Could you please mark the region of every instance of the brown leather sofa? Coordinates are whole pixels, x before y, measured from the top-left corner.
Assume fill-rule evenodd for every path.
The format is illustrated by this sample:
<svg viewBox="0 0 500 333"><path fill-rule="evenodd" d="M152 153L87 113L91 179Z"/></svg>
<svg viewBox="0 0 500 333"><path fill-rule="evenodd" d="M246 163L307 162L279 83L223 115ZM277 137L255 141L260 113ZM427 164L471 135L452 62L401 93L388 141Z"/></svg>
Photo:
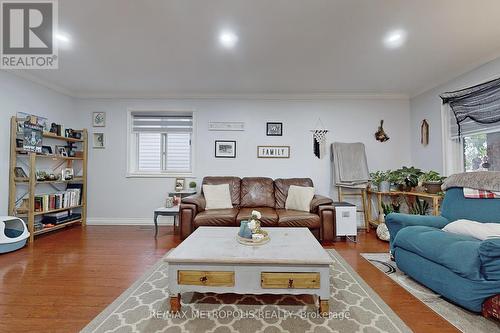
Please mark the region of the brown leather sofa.
<svg viewBox="0 0 500 333"><path fill-rule="evenodd" d="M201 183L214 185L229 184L233 208L225 209L205 210L206 203L203 193L183 198L180 207L180 222L181 238L184 239L192 233L199 226L239 226L241 220L247 220L252 210L257 210L262 213L261 224L265 227L308 227L318 240L332 241L335 233L333 201L329 198L315 194L311 204L310 212L286 210L285 206L288 190L291 185L313 187L312 179L306 178L275 179L260 177L247 177L241 179L237 177L205 177Z"/></svg>

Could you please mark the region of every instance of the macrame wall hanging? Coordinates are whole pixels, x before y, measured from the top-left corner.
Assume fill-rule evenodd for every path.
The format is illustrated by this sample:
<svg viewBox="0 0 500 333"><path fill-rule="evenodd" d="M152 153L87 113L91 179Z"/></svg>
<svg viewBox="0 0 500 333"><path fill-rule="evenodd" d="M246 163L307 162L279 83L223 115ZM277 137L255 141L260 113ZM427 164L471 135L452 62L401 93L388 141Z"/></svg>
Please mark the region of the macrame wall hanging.
<svg viewBox="0 0 500 333"><path fill-rule="evenodd" d="M424 119L421 124L421 143L423 146L427 146L429 142L429 125L426 119Z"/></svg>
<svg viewBox="0 0 500 333"><path fill-rule="evenodd" d="M311 131L313 135L313 152L316 157L320 159L324 156L326 149L326 136L328 132L328 131L324 126L320 118L319 118L316 124L315 129L311 130Z"/></svg>

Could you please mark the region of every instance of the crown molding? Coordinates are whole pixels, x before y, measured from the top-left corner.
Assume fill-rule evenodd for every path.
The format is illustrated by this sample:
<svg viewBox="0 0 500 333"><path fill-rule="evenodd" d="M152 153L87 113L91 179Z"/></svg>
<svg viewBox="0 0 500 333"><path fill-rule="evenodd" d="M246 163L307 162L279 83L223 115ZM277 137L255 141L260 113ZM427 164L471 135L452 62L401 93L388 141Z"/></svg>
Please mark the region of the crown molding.
<svg viewBox="0 0 500 333"><path fill-rule="evenodd" d="M156 92L151 93L133 92L104 92L100 93L94 92L81 92L73 91L62 86L51 83L23 70L3 70L12 74L67 96L80 99L159 99L192 100L291 100L300 101L323 100L346 100L350 99L363 100L407 100L411 97L407 94L389 93L367 93L345 92L341 93L331 92L309 93L310 92L298 93L178 93Z"/></svg>
<svg viewBox="0 0 500 333"><path fill-rule="evenodd" d="M76 97L76 93L66 88L49 82L45 80L41 79L25 70L3 70L3 71L14 75L42 86L49 89L61 94L71 97Z"/></svg>
<svg viewBox="0 0 500 333"><path fill-rule="evenodd" d="M128 93L95 93L90 92L86 93L77 93L75 97L83 99L166 99L189 100L226 100L230 99L237 100L327 100L350 99L363 99L400 100L408 100L409 96L405 94L377 93L194 93L190 94L184 93L136 93L132 92Z"/></svg>

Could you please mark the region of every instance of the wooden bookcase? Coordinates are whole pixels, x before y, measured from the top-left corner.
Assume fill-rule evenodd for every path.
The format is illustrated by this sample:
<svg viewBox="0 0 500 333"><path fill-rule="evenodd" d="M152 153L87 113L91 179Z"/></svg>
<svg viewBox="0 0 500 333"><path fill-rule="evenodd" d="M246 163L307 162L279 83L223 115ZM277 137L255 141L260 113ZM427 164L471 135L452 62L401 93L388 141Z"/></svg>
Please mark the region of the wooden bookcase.
<svg viewBox="0 0 500 333"><path fill-rule="evenodd" d="M26 221L30 232L30 242L34 241L35 236L43 234L69 226L78 223L85 226L87 209L86 203L87 185L88 134L86 129L78 130L82 134L81 139L78 139L55 135L47 132L43 132L44 145L48 145L45 139L55 144L60 143L64 145L70 142L76 145L79 151L83 152L81 157L67 157L54 154L39 154L32 152L25 152L20 148L17 147L16 140L18 138L17 125L17 117L11 117L10 138L9 190L9 202L8 207L9 215L19 217ZM70 183L78 183L82 185L80 205L65 208L42 211L35 211L35 200L37 185L46 184L54 187L54 192L63 190L56 188L57 184L67 184ZM81 176L76 176L71 180L37 181L36 173L38 164L42 159L46 161L53 161L53 165L50 166L55 174L59 168L72 168L79 162L81 169ZM81 210L81 218L46 228L35 231L35 217L50 213L54 213L69 210ZM21 164L28 167L27 177L16 177L15 168ZM22 198L27 199L28 204L26 208L21 209L18 202L22 202ZM18 197L19 192L24 194Z"/></svg>

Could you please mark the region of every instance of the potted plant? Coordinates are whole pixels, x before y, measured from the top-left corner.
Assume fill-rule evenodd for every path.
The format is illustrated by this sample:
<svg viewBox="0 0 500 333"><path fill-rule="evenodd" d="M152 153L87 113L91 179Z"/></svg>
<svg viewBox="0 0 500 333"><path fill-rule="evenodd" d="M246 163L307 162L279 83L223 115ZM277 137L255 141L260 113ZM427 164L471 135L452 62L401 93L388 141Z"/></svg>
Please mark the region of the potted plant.
<svg viewBox="0 0 500 333"><path fill-rule="evenodd" d="M388 171L377 171L369 174L373 183L378 186L377 187L379 192L389 192L390 190L390 180L391 170L386 170Z"/></svg>
<svg viewBox="0 0 500 333"><path fill-rule="evenodd" d="M189 183L189 187L191 190L195 190L197 185L198 184L194 181L192 181Z"/></svg>
<svg viewBox="0 0 500 333"><path fill-rule="evenodd" d="M426 173L425 173L420 176L420 180L427 193L434 194L441 192L441 186L443 182L443 181L446 177L441 176L438 172L432 170Z"/></svg>
<svg viewBox="0 0 500 333"><path fill-rule="evenodd" d="M409 167L403 166L402 168L395 170L394 178L396 183L401 191L412 191L419 183L419 178L423 173L420 169L413 167Z"/></svg>

